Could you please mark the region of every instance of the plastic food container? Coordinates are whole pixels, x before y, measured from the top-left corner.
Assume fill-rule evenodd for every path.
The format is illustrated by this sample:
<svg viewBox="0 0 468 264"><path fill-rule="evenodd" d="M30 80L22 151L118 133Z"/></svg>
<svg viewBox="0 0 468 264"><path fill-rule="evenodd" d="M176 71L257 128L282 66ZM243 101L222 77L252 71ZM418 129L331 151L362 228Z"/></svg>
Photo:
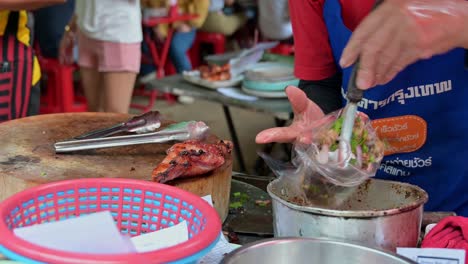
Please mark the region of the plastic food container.
<svg viewBox="0 0 468 264"><path fill-rule="evenodd" d="M22 191L0 203L0 253L9 259L19 261L23 263L180 263L195 263L210 251L218 241L221 230L221 222L214 208L201 198L193 194L172 186L145 181L115 178L89 178L63 181L42 185ZM158 250L142 253L122 254L114 255L82 254L51 249L25 241L14 235L13 228L28 226L45 222L50 222L96 212L110 210L120 231L133 236L171 226L185 220L188 224L189 240L178 245Z"/></svg>

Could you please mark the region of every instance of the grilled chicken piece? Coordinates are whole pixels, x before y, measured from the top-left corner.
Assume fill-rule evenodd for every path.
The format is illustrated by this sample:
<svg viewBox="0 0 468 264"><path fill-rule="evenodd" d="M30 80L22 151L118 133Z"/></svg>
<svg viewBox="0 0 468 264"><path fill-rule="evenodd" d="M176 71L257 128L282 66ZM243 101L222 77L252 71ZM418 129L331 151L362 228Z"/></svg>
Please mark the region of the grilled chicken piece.
<svg viewBox="0 0 468 264"><path fill-rule="evenodd" d="M221 140L213 144L205 143L193 140L189 140L181 143L176 143L166 151L167 155L165 159L153 170L152 177L154 182L164 183L179 177L190 177L204 174L217 168L224 164L226 157L232 152L232 143L229 141L225 141Z"/></svg>

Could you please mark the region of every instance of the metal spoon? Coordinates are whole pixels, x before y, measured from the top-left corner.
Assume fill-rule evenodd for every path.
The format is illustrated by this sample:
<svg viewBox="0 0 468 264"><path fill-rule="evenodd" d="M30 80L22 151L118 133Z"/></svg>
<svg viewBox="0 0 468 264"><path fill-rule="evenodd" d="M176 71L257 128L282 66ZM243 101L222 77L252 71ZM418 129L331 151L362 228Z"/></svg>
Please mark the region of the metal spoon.
<svg viewBox="0 0 468 264"><path fill-rule="evenodd" d="M340 136L339 146L338 153L339 157L339 161L343 161L343 166L346 167L348 163L351 158L351 153L350 144L358 107L357 104L362 100L364 91L358 88L356 85L357 70L359 69L360 62L360 58L358 58L353 67L351 75L348 83L348 87L346 95L347 103L341 114L343 118L343 123ZM384 0L376 0L374 4L373 9L374 11Z"/></svg>

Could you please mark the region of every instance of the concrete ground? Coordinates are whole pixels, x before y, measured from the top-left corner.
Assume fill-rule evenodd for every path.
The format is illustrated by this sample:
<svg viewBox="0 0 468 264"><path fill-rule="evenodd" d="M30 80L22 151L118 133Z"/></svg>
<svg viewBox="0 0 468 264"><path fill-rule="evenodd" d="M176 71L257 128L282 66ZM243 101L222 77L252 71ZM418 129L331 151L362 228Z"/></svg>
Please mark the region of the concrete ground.
<svg viewBox="0 0 468 264"><path fill-rule="evenodd" d="M169 104L163 99L158 99L153 110L157 110L161 112L165 118L177 121L199 120L205 122L219 138L231 140L229 131L222 107L220 104L208 101L197 99L192 103L185 104L181 103ZM264 129L275 126L273 116L267 114L250 111L234 107L230 108L234 124L237 132L248 174L256 174L254 167L258 156L256 151L263 146L255 144L255 138L256 134ZM235 157L233 171L239 171L239 167ZM143 102L141 98L134 98L134 102ZM278 146L274 149L282 150Z"/></svg>

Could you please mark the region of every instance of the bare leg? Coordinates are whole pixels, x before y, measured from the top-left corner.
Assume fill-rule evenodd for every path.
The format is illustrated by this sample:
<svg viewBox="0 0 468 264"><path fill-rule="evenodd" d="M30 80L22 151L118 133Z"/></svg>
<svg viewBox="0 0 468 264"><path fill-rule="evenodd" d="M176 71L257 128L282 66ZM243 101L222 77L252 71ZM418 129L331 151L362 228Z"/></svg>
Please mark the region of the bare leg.
<svg viewBox="0 0 468 264"><path fill-rule="evenodd" d="M133 72L104 72L106 73L101 73L103 84L104 91L103 96L103 108L104 112L128 113L131 101L134 86L137 74Z"/></svg>
<svg viewBox="0 0 468 264"><path fill-rule="evenodd" d="M97 69L84 67L80 67L81 80L87 101L88 107L88 111L92 112L96 112L100 111L102 107L100 103L101 92L100 89L100 75Z"/></svg>

